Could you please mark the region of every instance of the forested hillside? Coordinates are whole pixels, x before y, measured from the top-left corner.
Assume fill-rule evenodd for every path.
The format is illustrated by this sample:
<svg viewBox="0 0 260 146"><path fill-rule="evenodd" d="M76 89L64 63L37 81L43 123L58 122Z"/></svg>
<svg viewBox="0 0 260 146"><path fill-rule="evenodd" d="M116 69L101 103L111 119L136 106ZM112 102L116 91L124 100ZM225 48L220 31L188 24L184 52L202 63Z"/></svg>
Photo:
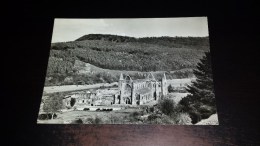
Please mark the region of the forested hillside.
<svg viewBox="0 0 260 146"><path fill-rule="evenodd" d="M138 38L110 35L92 34L90 35L86 35L74 41L69 42L53 43L51 47L49 60L47 73L47 77L76 75L77 70L74 66L76 60L91 64L104 69L136 71L146 72L151 71L171 71L189 68L194 68L199 60L203 56L204 52L209 50L208 37L164 37Z"/></svg>
<svg viewBox="0 0 260 146"><path fill-rule="evenodd" d="M94 40L101 40L115 42L131 42L146 43L160 45L177 48L189 48L203 50L208 50L209 46L209 44L208 37L170 37L166 36L158 37L149 37L137 38L125 36L110 35L98 34L88 34L90 35L85 35L75 40L75 41Z"/></svg>

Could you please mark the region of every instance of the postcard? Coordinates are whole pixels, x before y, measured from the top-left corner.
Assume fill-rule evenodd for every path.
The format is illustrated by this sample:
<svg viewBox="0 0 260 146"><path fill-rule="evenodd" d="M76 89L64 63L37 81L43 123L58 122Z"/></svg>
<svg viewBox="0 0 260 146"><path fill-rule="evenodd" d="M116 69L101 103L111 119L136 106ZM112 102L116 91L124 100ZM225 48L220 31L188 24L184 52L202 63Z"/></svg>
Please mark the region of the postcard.
<svg viewBox="0 0 260 146"><path fill-rule="evenodd" d="M145 18L89 19L73 19L55 18L49 58L41 104L37 121L38 124L149 124L172 125L219 125L218 120L213 78L208 29L207 17L185 17L181 18Z"/></svg>

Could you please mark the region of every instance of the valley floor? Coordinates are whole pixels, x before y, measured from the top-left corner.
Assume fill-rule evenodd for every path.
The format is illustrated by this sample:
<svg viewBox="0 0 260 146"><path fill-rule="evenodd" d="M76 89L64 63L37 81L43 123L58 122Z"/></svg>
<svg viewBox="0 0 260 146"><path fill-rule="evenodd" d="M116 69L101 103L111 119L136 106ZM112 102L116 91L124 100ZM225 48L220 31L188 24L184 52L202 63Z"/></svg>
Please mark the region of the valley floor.
<svg viewBox="0 0 260 146"><path fill-rule="evenodd" d="M84 121L84 123L88 124L88 122L85 122L91 119L101 119L99 120L103 122L100 124L136 124L135 121L131 121L131 115L135 112L139 112L143 110L140 106L122 106L114 105L105 107L101 106L90 106L84 105L86 106L79 107L78 106L76 110L71 109L63 112L61 113L57 113L57 117L56 119L48 120L38 120L37 123L42 124L70 124L74 121L78 119L80 119ZM72 85L58 86L44 87L44 92L48 94L48 93L63 92L68 92L82 90L90 89L95 88L99 88L103 86L106 87L110 87L114 85L117 85L117 82L115 82L110 84L106 83L97 84L91 85ZM193 79L194 78L187 78L185 79L179 79L167 80L168 84L170 84L175 87L185 86L185 84L189 84ZM176 92L172 93L169 93L169 98L171 98L175 101L176 105L183 97L187 96L188 93L181 93ZM97 108L113 108L113 111L96 111ZM151 102L145 105L150 106L155 104L157 103ZM89 110L84 112L83 108L89 108ZM138 123L141 124L143 123Z"/></svg>
<svg viewBox="0 0 260 146"><path fill-rule="evenodd" d="M90 85L70 85L54 86L50 86L44 87L44 92L48 94L49 93L63 92L74 91L89 89L98 88L105 86L103 87L110 87L114 85L116 85L119 83L115 82L110 84L106 83L102 83Z"/></svg>
<svg viewBox="0 0 260 146"><path fill-rule="evenodd" d="M77 110L73 110L73 109L65 111L61 113L57 113L57 117L56 119L48 120L38 120L37 123L40 124L71 124L72 121L77 119L81 119L85 121L89 118L91 119L100 118L103 123L100 124L136 124L136 121L134 122L129 121L129 117L131 117L130 115L135 112L139 112L143 110L140 106L134 106L128 105L130 106L115 105L111 105L113 106L81 106L77 107ZM184 97L188 94L186 93L170 93L170 98L171 98L177 103ZM104 109L113 108L113 111L96 111L97 108ZM157 103L154 101L148 103L142 106L151 106ZM88 108L91 110L87 111L83 111L84 108ZM115 119L117 120L111 122L111 119Z"/></svg>
<svg viewBox="0 0 260 146"><path fill-rule="evenodd" d="M104 87L109 87L119 84L116 82L112 83L101 83L89 85L70 85L54 86L48 86L44 87L44 93L50 94L48 93L64 92L75 91L89 89ZM195 80L195 78L184 78L182 79L175 79L167 80L168 85L170 85L170 84L175 87L185 86L186 84L190 84L192 80Z"/></svg>

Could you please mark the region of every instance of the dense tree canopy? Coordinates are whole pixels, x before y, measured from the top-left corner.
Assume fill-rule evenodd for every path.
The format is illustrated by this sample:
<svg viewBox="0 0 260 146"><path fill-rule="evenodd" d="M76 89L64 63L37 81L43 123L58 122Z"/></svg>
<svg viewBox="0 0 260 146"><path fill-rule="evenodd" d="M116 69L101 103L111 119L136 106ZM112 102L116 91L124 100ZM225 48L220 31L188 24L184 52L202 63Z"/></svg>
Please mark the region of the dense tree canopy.
<svg viewBox="0 0 260 146"><path fill-rule="evenodd" d="M129 39L129 41L111 41L109 38L113 37L113 40L120 36L112 36L93 35L85 37L87 38L83 39L78 39L82 41L76 41L60 43L53 43L51 49L50 60L49 62L51 67L58 63L60 64L60 67L67 68L67 70L71 69L71 64L73 64L76 59L89 63L102 68L120 70L154 71L163 70L176 70L184 68L189 68L194 67L202 56L204 51L207 51L209 48L208 41L207 37L198 38L194 37L178 37L174 38L170 37L157 37L133 39ZM53 66L54 70L49 72L50 74L55 70L65 71L65 69L56 69ZM65 63L59 63L62 59ZM127 37L120 37L127 39ZM103 39L99 38L102 37Z"/></svg>
<svg viewBox="0 0 260 146"><path fill-rule="evenodd" d="M75 41L67 42L53 43L51 46L50 54L47 71L45 85L53 85L74 84L80 80L84 80L86 84L105 82L107 83L117 81L117 77L111 74L107 75L97 73L86 75L90 78L86 78L77 74L79 69L74 65L79 61L90 64L103 69L116 70L137 71L141 72L160 71L168 71L168 78L184 78L193 76L191 69L195 67L199 60L203 55L205 51L209 50L208 37L156 37L136 38L124 36L93 34L92 34L91 35L87 35L80 38ZM73 77L72 81L68 82L64 82L66 77ZM174 73L170 73L170 71L175 71Z"/></svg>

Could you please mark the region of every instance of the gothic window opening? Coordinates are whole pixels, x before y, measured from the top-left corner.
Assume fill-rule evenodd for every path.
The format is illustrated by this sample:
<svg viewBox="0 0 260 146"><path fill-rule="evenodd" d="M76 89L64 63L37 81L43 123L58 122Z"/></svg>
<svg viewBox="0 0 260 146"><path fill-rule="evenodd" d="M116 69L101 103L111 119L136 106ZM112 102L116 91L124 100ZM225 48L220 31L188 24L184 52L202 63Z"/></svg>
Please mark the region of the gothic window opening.
<svg viewBox="0 0 260 146"><path fill-rule="evenodd" d="M127 76L126 78L126 82L128 85L131 81L131 80L130 76Z"/></svg>
<svg viewBox="0 0 260 146"><path fill-rule="evenodd" d="M154 100L156 100L156 92L154 92Z"/></svg>
<svg viewBox="0 0 260 146"><path fill-rule="evenodd" d="M125 87L124 91L125 93L124 94L128 96L132 95L131 94L131 87L128 83Z"/></svg>
<svg viewBox="0 0 260 146"><path fill-rule="evenodd" d="M126 104L131 104L131 103L129 98L126 98Z"/></svg>

